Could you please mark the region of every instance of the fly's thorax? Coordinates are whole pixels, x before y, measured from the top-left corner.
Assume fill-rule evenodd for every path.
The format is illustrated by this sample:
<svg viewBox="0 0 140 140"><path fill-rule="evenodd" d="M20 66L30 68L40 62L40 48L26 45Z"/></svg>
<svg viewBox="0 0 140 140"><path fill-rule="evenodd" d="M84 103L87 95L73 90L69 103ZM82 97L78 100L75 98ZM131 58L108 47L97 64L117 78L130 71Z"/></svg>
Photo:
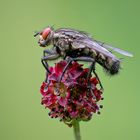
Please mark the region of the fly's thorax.
<svg viewBox="0 0 140 140"><path fill-rule="evenodd" d="M58 38L60 37L54 37L52 41L54 46L57 46L62 53L67 51L71 49L70 40L67 38L65 37L61 38L63 37Z"/></svg>

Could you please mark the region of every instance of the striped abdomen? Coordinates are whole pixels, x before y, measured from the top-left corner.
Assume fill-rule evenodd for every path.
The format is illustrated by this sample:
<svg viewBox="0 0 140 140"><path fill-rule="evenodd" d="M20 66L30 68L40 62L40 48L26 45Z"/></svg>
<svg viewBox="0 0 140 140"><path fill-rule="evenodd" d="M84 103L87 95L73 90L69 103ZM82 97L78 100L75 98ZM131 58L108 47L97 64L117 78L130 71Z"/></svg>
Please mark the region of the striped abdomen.
<svg viewBox="0 0 140 140"><path fill-rule="evenodd" d="M103 66L107 73L111 74L112 75L117 74L119 72L120 66L120 60L109 57L105 57L101 54L100 54L95 57L97 62L102 66Z"/></svg>
<svg viewBox="0 0 140 140"><path fill-rule="evenodd" d="M95 61L99 64L104 68L106 72L112 75L117 74L119 72L120 66L120 60L116 58L113 54L111 55L107 55L97 51L96 51L92 49L86 48L83 50L85 53L86 54L88 53L87 57L88 56L89 56L95 59Z"/></svg>

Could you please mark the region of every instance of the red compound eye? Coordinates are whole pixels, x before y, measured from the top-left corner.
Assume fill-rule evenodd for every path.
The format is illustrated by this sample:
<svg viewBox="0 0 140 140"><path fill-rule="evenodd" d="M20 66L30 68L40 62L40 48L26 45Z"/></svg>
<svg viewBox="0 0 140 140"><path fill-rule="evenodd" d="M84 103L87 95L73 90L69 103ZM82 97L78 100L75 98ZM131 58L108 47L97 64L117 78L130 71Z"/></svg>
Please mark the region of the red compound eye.
<svg viewBox="0 0 140 140"><path fill-rule="evenodd" d="M51 29L49 28L47 28L43 30L42 35L42 36L45 41L51 31Z"/></svg>

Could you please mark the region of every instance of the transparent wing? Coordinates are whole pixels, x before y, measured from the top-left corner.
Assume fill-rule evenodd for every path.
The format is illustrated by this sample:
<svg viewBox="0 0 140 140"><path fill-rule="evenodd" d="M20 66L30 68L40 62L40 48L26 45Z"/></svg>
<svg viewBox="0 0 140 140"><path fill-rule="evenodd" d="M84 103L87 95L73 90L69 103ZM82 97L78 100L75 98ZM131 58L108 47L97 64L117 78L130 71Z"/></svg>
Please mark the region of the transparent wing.
<svg viewBox="0 0 140 140"><path fill-rule="evenodd" d="M134 57L132 56L134 55L124 50L122 50L118 48L113 47L109 45L99 41L96 41L98 44L107 49L111 49L109 50L114 51L126 56L130 57Z"/></svg>
<svg viewBox="0 0 140 140"><path fill-rule="evenodd" d="M79 49L77 48L83 48L87 47L99 53L101 53L106 56L109 57L116 59L115 55L113 55L110 51L103 47L98 43L97 42L92 40L88 38L84 38L75 40L74 41L72 44L73 48L77 49L75 48Z"/></svg>
<svg viewBox="0 0 140 140"><path fill-rule="evenodd" d="M60 28L58 29L54 32L59 33L60 33L73 36L85 37L89 37L90 39L90 35L87 33L86 32L73 29L67 28Z"/></svg>

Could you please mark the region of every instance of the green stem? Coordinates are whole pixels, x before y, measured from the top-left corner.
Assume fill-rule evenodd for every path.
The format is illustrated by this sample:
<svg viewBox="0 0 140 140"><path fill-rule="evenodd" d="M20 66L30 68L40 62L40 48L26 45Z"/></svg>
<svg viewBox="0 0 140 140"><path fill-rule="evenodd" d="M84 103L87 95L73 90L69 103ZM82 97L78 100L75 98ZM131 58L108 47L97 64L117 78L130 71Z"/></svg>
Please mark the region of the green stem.
<svg viewBox="0 0 140 140"><path fill-rule="evenodd" d="M73 122L73 126L75 138L75 140L81 140L80 131L79 121L75 120Z"/></svg>

